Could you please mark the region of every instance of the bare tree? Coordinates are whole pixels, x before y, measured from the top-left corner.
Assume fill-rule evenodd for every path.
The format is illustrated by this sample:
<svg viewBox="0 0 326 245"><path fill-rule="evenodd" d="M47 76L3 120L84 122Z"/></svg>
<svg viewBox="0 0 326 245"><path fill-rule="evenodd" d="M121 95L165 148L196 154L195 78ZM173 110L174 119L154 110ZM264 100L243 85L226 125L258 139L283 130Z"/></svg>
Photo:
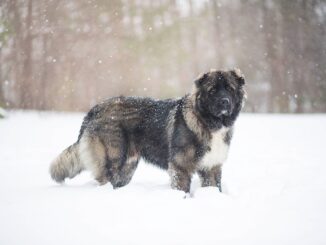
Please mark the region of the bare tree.
<svg viewBox="0 0 326 245"><path fill-rule="evenodd" d="M33 103L33 98L31 89L33 89L32 84L33 86L32 75L33 77L32 54L33 50L32 49L32 24L33 12L32 14L33 8L33 0L28 0L27 5L27 15L25 23L26 34L24 40L23 38L22 46L23 62L22 60L23 66L22 71L21 92L21 98L20 107L23 108L31 108Z"/></svg>
<svg viewBox="0 0 326 245"><path fill-rule="evenodd" d="M232 0L188 1L167 0L155 1L127 1L123 0L105 1L98 0L86 1L77 1L3 0L0 4L0 38L3 34L3 23L7 23L6 42L0 48L0 101L14 108L69 110L85 110L106 97L120 95L134 95L164 97L180 95L188 92L194 78L198 73L206 71L210 68L240 67L246 75L249 97L246 110L258 112L310 112L326 110L326 72L324 68L326 64L326 4L324 0L304 1L255 0L251 1Z"/></svg>

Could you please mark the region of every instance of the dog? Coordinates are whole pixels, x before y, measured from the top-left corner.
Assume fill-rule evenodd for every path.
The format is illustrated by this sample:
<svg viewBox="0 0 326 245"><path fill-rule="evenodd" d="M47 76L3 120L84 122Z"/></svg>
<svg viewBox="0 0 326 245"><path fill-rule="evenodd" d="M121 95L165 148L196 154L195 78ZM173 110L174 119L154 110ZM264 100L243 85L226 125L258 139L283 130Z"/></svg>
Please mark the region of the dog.
<svg viewBox="0 0 326 245"><path fill-rule="evenodd" d="M198 77L194 82L193 91L181 98L177 99L155 100L150 98L128 97L123 96L111 98L93 107L84 118L77 142L65 149L52 163L50 167L51 177L58 183L62 182L67 178L72 178L84 170L90 170L100 185L110 182L114 188L125 186L130 182L141 158L159 167L168 171L171 181L171 187L188 193L190 189L191 179L194 173L198 173L202 186L216 186L221 191L221 185L222 167L227 157L232 137L233 126L243 106L245 95L244 87L245 83L244 77L238 69L222 71L213 70Z"/></svg>

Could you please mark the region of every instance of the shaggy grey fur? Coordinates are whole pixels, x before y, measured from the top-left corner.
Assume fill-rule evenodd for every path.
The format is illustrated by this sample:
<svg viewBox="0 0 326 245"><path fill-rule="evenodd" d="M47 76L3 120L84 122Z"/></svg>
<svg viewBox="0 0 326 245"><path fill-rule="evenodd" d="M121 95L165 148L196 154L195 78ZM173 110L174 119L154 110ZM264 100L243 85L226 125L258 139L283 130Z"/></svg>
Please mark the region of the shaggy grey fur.
<svg viewBox="0 0 326 245"><path fill-rule="evenodd" d="M192 175L197 171L201 179L203 186L216 186L221 189L222 165L227 156L228 148L231 142L233 125L242 107L244 95L244 78L238 70L230 71L211 71L200 76L194 83L194 87L192 92L179 99L155 100L148 98L124 97L111 98L97 105L90 110L84 119L77 142L68 148L51 164L50 171L52 178L58 182L62 182L66 177L72 178L85 169L91 170L96 180L101 184L109 182L116 188L121 187L129 183L137 167L140 157L168 171L170 175L172 188L189 192Z"/></svg>

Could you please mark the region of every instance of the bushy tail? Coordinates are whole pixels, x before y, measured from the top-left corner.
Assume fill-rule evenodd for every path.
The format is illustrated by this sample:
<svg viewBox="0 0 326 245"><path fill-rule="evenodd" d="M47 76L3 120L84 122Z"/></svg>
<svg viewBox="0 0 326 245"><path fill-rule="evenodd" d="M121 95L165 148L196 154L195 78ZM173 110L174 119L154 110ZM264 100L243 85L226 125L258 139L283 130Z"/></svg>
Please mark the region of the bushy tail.
<svg viewBox="0 0 326 245"><path fill-rule="evenodd" d="M79 145L78 143L75 143L63 151L51 164L50 168L50 172L52 179L59 183L63 182L67 177L72 178L74 177L81 172L84 168L80 160L79 155L78 149Z"/></svg>

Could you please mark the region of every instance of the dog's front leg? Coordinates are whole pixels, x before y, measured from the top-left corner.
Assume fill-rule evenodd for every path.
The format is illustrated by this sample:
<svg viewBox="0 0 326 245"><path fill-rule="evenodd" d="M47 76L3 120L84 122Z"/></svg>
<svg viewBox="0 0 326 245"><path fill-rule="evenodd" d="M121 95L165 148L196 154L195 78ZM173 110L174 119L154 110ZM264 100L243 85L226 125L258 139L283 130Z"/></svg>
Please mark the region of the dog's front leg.
<svg viewBox="0 0 326 245"><path fill-rule="evenodd" d="M181 190L187 193L191 192L190 191L190 186L191 182L192 172L190 169L180 166L176 163L170 163L169 165L169 169L168 171L170 176L171 182L171 187L174 189Z"/></svg>
<svg viewBox="0 0 326 245"><path fill-rule="evenodd" d="M222 167L220 164L209 169L204 168L197 171L198 174L200 178L202 187L213 186L219 187L218 188L220 192L222 192L221 185Z"/></svg>

